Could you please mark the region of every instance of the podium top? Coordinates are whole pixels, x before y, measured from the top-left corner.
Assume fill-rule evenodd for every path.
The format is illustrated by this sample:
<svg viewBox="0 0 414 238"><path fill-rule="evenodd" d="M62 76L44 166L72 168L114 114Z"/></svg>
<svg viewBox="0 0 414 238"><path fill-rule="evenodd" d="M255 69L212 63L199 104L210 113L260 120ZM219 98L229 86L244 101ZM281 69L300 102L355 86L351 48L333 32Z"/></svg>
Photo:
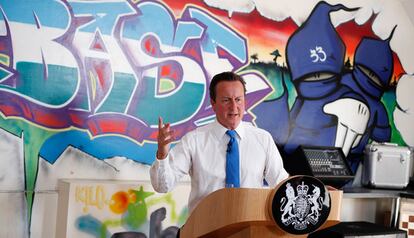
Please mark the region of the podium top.
<svg viewBox="0 0 414 238"><path fill-rule="evenodd" d="M285 237L289 236L287 232L281 229L274 219L274 214L275 196L278 192L284 194L286 185L289 182L292 186L296 183L295 176L287 179L279 184L278 188L270 189L242 188L224 188L216 191L210 194L200 202L190 215L186 223L181 229L180 237L228 237L245 229L253 227L258 228L262 233L270 233L279 237ZM294 203L298 203L289 214L297 217L288 217L291 220L299 219L300 222L309 215L315 215L312 211L313 206L311 199L315 198L315 194L311 193L304 195L301 193L296 193ZM326 196L331 197L331 209L327 211L330 215L325 217L322 223L318 224L311 232L319 228L330 226L339 222L342 193L339 189L328 191ZM286 218L286 214L281 216ZM294 233L298 235L304 233ZM326 187L322 184L323 189ZM327 220L332 222L324 222ZM308 187L313 188L313 186Z"/></svg>
<svg viewBox="0 0 414 238"><path fill-rule="evenodd" d="M268 189L231 188L225 188L216 191L210 194L198 204L196 208L191 214L186 223L182 228L180 235L183 237L199 237L205 235L210 235L216 237L224 237L236 231L240 230L253 224L260 225L275 225L267 209L268 200L274 190Z"/></svg>

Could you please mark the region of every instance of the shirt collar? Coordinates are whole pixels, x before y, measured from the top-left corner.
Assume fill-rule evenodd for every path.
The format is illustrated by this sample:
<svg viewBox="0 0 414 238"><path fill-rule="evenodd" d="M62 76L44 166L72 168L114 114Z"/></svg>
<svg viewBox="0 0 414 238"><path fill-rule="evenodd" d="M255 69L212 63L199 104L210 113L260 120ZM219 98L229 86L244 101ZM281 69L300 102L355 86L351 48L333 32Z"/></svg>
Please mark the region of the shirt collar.
<svg viewBox="0 0 414 238"><path fill-rule="evenodd" d="M223 126L216 120L213 123L213 134L220 140L225 137L227 137L227 135L225 134L228 129ZM235 130L240 140L244 138L245 132L245 126L243 121L241 121L238 126Z"/></svg>

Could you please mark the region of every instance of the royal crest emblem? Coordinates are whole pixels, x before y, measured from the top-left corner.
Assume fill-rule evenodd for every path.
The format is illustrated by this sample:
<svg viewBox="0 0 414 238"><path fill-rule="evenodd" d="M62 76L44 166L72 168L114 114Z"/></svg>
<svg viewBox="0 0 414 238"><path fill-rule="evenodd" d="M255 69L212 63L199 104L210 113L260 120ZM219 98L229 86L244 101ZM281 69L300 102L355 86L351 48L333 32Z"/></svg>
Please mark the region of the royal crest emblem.
<svg viewBox="0 0 414 238"><path fill-rule="evenodd" d="M294 189L289 182L288 184L287 182L285 191L287 196L281 199L281 205L280 209L282 213L281 221L284 225L288 225L292 224L296 230L303 230L307 228L308 224L312 224L314 225L318 222L320 214L320 210L322 210L323 199L320 195L320 188L313 185L312 193L308 194L309 190L309 186L304 184L304 182L296 187L296 194Z"/></svg>
<svg viewBox="0 0 414 238"><path fill-rule="evenodd" d="M293 176L282 182L275 191L271 204L271 212L273 219L280 228L290 234L307 234L316 230L325 223L329 215L331 203L329 192L323 183L319 180L311 176L301 175Z"/></svg>

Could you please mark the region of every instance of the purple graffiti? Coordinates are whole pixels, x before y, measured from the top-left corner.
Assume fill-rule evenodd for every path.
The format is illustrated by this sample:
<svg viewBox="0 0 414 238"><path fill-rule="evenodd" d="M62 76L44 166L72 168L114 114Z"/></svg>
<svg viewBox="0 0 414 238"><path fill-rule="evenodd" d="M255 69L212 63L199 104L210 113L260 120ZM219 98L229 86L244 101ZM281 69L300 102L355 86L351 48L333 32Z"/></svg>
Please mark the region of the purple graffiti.
<svg viewBox="0 0 414 238"><path fill-rule="evenodd" d="M184 133L214 118L214 113L211 109L207 90L207 86L212 75L222 71L237 71L248 63L247 40L225 23L206 11L193 6L185 7L180 18L176 18L167 5L157 1L93 3L64 1L58 7L64 7L69 17L67 27L58 29L61 34L40 45L40 58L35 62L30 59L38 57L35 53L27 52L23 55L14 55L17 49L11 38L12 34L29 34L14 26L19 20L18 16L10 21L5 17L13 10L3 12L7 35L0 37L1 52L9 57L9 65L1 65L0 84L5 87L0 88L0 111L7 117L20 117L37 125L53 129L63 129L73 127L87 130L93 135L117 134L129 137L139 142L156 139L158 116L163 116L170 122L180 138ZM254 117L249 110L271 92L271 88L267 81L259 74L249 72L241 74L252 82L259 82L262 86L253 86L254 90L248 90L246 120L252 121ZM24 23L37 34L48 31L42 23L50 21L44 14L32 12L33 24ZM61 51L63 58L56 57L52 49Z"/></svg>

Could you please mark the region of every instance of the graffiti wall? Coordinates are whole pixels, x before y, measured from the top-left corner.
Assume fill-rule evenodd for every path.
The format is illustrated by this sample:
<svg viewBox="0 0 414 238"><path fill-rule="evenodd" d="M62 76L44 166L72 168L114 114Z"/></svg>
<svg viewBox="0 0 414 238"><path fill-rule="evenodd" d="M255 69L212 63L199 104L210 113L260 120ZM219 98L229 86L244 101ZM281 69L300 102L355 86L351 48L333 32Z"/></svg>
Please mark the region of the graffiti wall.
<svg viewBox="0 0 414 238"><path fill-rule="evenodd" d="M281 1L277 4L264 0L249 1L119 0L0 0L0 215L0 235L21 237L54 237L56 220L58 179L97 179L149 181L148 169L155 157L158 116L170 122L179 139L188 131L213 121L214 113L209 102L208 85L212 76L223 71L237 71L247 82L245 119L270 132L284 156L289 156L301 145L341 146L354 170L360 162L365 144L375 142L390 142L414 147L413 101L414 43L414 29L401 1L309 1L298 3L294 1ZM110 237L113 231L101 232L102 226L92 225L76 231L92 237ZM148 209L145 222L132 226L120 226L123 230L141 232L148 237L150 213ZM143 193L134 193L137 199L148 202L148 194L153 192L147 181ZM90 223L103 224L112 217L86 217ZM187 201L171 199L181 206ZM153 208L165 206L154 202ZM130 191L141 191L138 186ZM119 187L117 191L130 192Z"/></svg>
<svg viewBox="0 0 414 238"><path fill-rule="evenodd" d="M151 186L146 184L123 181L87 180L62 180L59 184L59 208L57 218L58 222L57 227L56 237L111 237L112 234L121 237L123 235L127 236L126 230L135 236L133 237L148 237L144 234L149 234L149 237L175 237L178 229L184 222L188 212L185 203L189 189L188 184L183 184L177 187L173 192L166 194L159 194L152 192ZM145 227L138 232L134 230ZM175 201L183 201L178 203Z"/></svg>

